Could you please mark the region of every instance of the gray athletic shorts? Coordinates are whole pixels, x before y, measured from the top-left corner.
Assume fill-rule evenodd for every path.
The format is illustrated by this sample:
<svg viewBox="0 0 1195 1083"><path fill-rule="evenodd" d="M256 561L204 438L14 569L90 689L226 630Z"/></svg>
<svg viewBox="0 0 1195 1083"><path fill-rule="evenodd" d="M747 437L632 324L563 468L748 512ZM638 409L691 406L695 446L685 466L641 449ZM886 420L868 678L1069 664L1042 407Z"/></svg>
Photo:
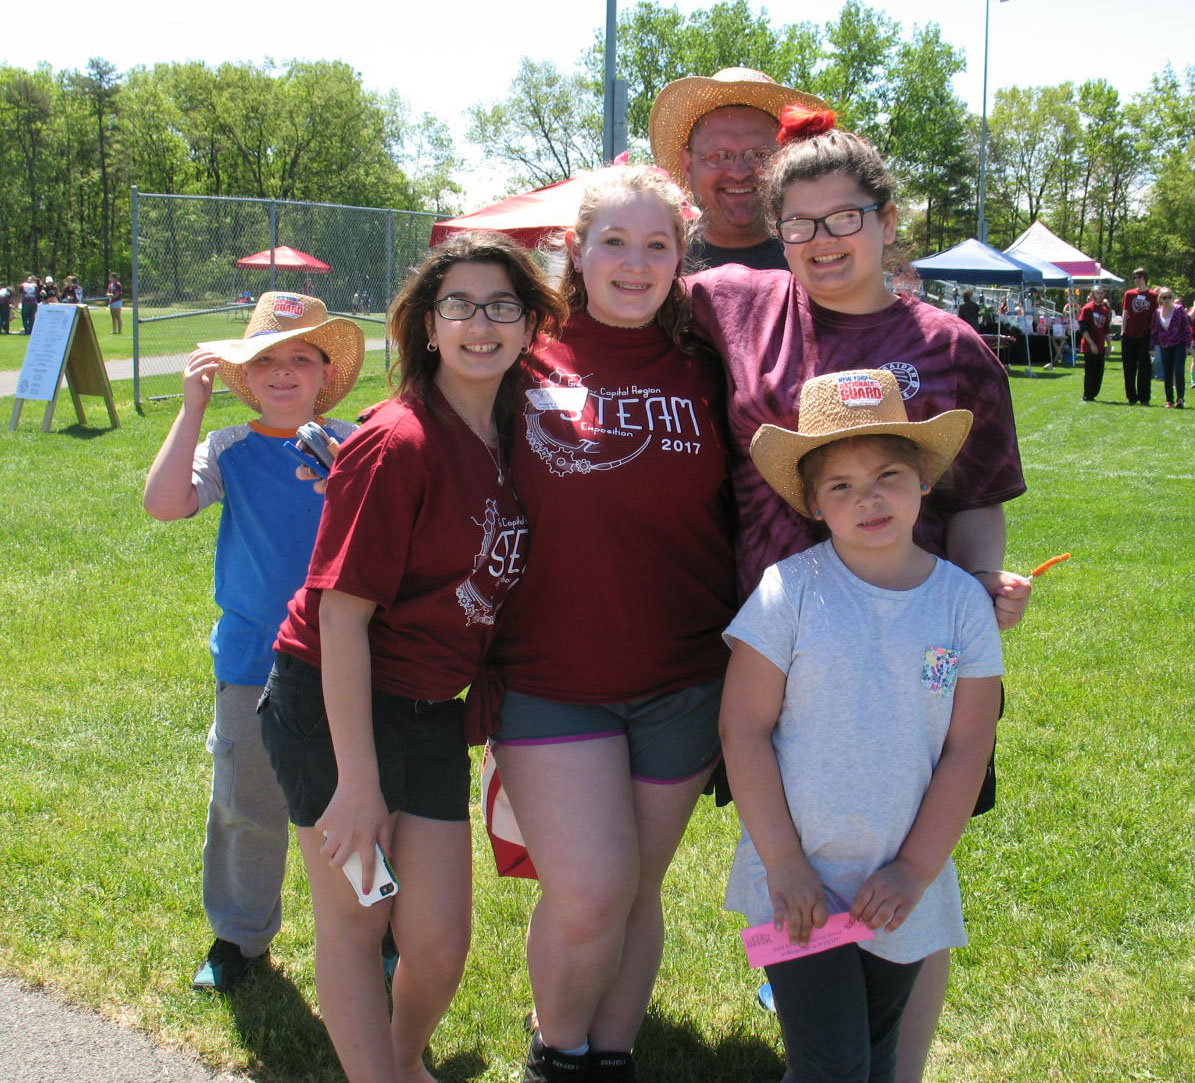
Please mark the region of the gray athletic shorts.
<svg viewBox="0 0 1195 1083"><path fill-rule="evenodd" d="M523 745L570 742L620 736L627 740L632 776L641 781L660 783L681 782L697 776L719 759L718 719L723 681L719 680L669 693L606 704L564 703L507 691L503 702L501 726L494 739L500 744Z"/></svg>

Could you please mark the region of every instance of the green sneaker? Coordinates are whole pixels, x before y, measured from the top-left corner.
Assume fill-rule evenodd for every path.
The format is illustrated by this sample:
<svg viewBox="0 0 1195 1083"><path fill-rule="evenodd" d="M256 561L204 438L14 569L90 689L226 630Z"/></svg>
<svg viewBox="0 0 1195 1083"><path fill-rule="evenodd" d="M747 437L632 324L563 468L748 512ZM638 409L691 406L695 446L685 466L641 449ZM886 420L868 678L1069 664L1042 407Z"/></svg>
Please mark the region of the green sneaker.
<svg viewBox="0 0 1195 1083"><path fill-rule="evenodd" d="M210 992L228 992L254 965L268 957L268 952L254 957L247 957L243 955L239 946L229 941L217 938L213 943L204 961L192 980L194 990Z"/></svg>

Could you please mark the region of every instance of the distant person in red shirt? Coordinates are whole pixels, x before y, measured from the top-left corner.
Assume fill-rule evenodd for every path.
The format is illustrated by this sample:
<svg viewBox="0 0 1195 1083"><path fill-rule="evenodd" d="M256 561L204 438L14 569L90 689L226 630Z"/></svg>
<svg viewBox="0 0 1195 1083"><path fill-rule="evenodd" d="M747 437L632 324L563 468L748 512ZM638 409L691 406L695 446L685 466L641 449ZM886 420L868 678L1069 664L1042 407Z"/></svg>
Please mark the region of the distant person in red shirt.
<svg viewBox="0 0 1195 1083"><path fill-rule="evenodd" d="M1094 402L1101 387L1106 356L1106 336L1111 317L1110 309L1104 299L1103 288L1097 287L1092 290L1089 300L1080 312L1079 323L1085 368L1083 402Z"/></svg>
<svg viewBox="0 0 1195 1083"><path fill-rule="evenodd" d="M109 281L106 292L109 303L113 334L121 334L122 326L123 288L116 272L109 272Z"/></svg>
<svg viewBox="0 0 1195 1083"><path fill-rule="evenodd" d="M1122 303L1122 332L1121 349L1126 395L1129 404L1149 405L1151 390L1150 334L1154 312L1158 306L1157 291L1147 288L1148 277L1144 268L1138 267L1132 274L1134 287L1124 292Z"/></svg>

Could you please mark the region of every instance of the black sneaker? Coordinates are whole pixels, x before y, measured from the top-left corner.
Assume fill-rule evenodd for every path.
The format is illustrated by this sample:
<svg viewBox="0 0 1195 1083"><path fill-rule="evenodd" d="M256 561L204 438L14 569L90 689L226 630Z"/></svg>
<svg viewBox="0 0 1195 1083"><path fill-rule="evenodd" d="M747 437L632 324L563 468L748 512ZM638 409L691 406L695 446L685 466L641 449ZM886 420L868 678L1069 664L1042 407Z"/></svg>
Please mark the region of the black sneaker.
<svg viewBox="0 0 1195 1083"><path fill-rule="evenodd" d="M587 1079L588 1054L576 1055L568 1054L544 1045L538 1029L533 1036L521 1083L581 1083Z"/></svg>
<svg viewBox="0 0 1195 1083"><path fill-rule="evenodd" d="M590 1051L587 1078L588 1083L636 1083L636 1074L632 1054L628 1052L600 1052Z"/></svg>
<svg viewBox="0 0 1195 1083"><path fill-rule="evenodd" d="M256 964L268 956L268 952L252 957L245 957L237 944L218 938L213 943L203 963L192 980L193 988L200 991L217 992L228 992Z"/></svg>

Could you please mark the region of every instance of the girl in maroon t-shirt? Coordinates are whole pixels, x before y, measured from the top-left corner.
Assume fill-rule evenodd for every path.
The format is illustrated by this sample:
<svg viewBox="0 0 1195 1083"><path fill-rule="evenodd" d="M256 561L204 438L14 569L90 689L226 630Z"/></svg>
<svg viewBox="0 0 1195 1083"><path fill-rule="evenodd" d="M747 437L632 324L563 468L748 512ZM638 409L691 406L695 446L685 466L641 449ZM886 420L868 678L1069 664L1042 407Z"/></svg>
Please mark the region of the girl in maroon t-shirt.
<svg viewBox="0 0 1195 1083"><path fill-rule="evenodd" d="M661 174L643 166L602 170L585 193L576 227L566 233L573 313L560 340L530 356L512 460L532 537L526 574L504 613L492 658L506 688L496 759L543 889L528 933L527 956L538 1021L523 1080L633 1080L630 1051L651 994L662 951L661 882L706 778L720 755L716 718L727 652L720 637L734 606L722 375L717 358L696 348L685 332L688 301L677 275L686 246L682 193Z"/></svg>
<svg viewBox="0 0 1195 1083"><path fill-rule="evenodd" d="M400 389L342 446L328 480L325 505L305 586L294 597L275 644L279 654L259 708L266 745L295 823L311 887L316 933L316 980L323 1017L348 1079L433 1083L421 1056L460 980L470 937L469 762L458 693L475 678L492 637L497 611L522 571L527 531L499 434L504 399L513 394L517 360L542 331L553 332L566 316L562 300L545 285L529 254L502 235L475 233L455 237L432 251L392 305L388 325L401 365ZM375 842L386 853L402 887L370 906L361 905L342 868L359 858L363 890L385 878L375 859ZM402 952L392 983L393 1011L388 1006L379 947L388 924Z"/></svg>

